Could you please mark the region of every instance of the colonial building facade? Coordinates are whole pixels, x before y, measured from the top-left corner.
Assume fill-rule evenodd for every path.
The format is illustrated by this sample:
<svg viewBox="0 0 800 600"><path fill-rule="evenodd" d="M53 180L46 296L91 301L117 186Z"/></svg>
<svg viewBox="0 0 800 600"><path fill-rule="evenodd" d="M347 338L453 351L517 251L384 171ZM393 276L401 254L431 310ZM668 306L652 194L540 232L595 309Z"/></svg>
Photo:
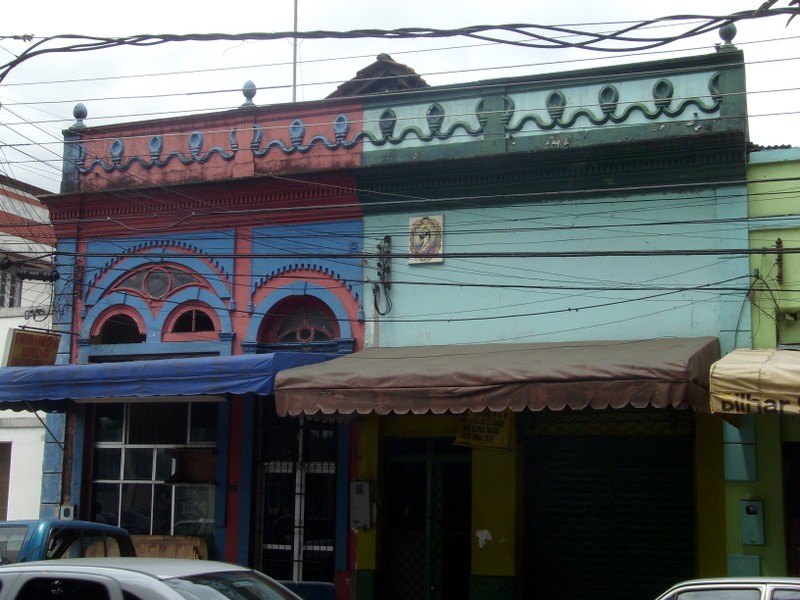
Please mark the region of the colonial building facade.
<svg viewBox="0 0 800 600"><path fill-rule="evenodd" d="M217 558L246 563L284 580L334 582L338 598L438 599L585 596L620 599L652 596L677 579L753 569L727 541L722 419L709 413L709 368L722 354L751 345L746 178L747 119L743 54L727 41L712 54L650 63L433 87L385 54L324 101L257 107L255 84L245 84L243 106L218 113L92 128L81 104L66 135L62 193L46 198L58 238L58 324L64 332L59 365L44 374L42 402L64 402L67 417L48 456L57 492L43 499L43 512L73 503L82 517L107 520L143 533L205 533ZM764 573L780 568L766 556L758 565Z"/></svg>

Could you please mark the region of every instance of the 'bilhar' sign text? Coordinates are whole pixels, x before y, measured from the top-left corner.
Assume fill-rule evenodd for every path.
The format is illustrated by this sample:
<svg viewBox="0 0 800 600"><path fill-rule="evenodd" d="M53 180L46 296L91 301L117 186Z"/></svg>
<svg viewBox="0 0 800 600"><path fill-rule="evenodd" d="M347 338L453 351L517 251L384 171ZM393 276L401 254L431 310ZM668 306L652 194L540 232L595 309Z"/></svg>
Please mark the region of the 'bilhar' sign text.
<svg viewBox="0 0 800 600"><path fill-rule="evenodd" d="M712 395L711 402L711 412L716 413L739 414L800 414L800 397L791 400L787 399L775 399L755 397L746 393L717 393Z"/></svg>

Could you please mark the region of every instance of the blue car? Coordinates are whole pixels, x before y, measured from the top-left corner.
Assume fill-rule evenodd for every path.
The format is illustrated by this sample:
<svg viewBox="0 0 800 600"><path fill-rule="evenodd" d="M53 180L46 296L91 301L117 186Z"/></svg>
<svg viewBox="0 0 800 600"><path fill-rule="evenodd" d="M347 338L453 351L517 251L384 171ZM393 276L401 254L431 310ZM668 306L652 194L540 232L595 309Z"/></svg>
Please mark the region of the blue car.
<svg viewBox="0 0 800 600"><path fill-rule="evenodd" d="M123 529L105 524L78 520L16 520L0 522L0 564L4 564L42 560L69 558L112 556L132 557L136 556L133 543L127 531Z"/></svg>

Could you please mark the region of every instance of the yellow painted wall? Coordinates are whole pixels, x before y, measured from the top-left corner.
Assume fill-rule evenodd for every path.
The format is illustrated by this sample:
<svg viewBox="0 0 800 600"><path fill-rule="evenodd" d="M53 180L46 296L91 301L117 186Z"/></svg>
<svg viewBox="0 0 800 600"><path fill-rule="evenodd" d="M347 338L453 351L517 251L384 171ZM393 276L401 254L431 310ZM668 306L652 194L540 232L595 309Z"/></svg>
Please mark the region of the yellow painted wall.
<svg viewBox="0 0 800 600"><path fill-rule="evenodd" d="M373 482L373 494L377 495L379 491L377 484L379 472L379 460L380 420L372 414L366 417L359 423L352 425L359 428L358 447L358 463L357 476L359 480ZM374 524L371 528L356 530L356 560L355 569L359 570L374 571L376 567L377 530ZM377 504L379 497L373 497L373 502ZM376 520L380 515L375 515Z"/></svg>
<svg viewBox="0 0 800 600"><path fill-rule="evenodd" d="M518 474L522 472L517 467L517 444L513 442L510 450L486 449L474 449L472 456L472 481L473 493L472 516L473 529L472 548L472 575L512 576L516 575L517 514L523 508L519 505L518 482ZM480 544L479 532L488 532L492 539Z"/></svg>
<svg viewBox="0 0 800 600"><path fill-rule="evenodd" d="M510 450L487 449L473 449L472 454L472 573L476 575L514 576L516 561L518 495L518 453L514 441ZM379 479L380 441L382 437L455 437L461 416L379 416L369 415L360 424L358 451L358 479L375 482L377 512L376 521L380 520L381 504ZM378 527L357 530L356 569L376 570L377 536ZM477 531L489 532L491 540L484 536L482 546Z"/></svg>
<svg viewBox="0 0 800 600"><path fill-rule="evenodd" d="M456 437L460 417L449 415L440 416L432 415L393 415L385 416L367 415L359 422L358 463L357 476L359 480L373 482L374 503L377 508L374 527L356 530L356 569L367 570L375 570L377 566L378 533L382 502L380 480L380 444L383 436L397 437Z"/></svg>
<svg viewBox="0 0 800 600"><path fill-rule="evenodd" d="M699 577L713 577L727 575L726 532L725 512L716 508L725 506L725 489L723 472L722 429L721 419L712 415L697 414L695 421L696 452L695 456L696 466L696 512L698 516L697 529L697 571Z"/></svg>
<svg viewBox="0 0 800 600"><path fill-rule="evenodd" d="M786 576L786 557L783 506L783 493L781 459L780 417L773 415L762 415L755 418L756 436L756 480L748 482L726 482L726 516L728 527L728 552L732 554L760 555L761 574L771 576ZM753 499L763 501L764 515L765 542L763 546L742 544L740 501Z"/></svg>

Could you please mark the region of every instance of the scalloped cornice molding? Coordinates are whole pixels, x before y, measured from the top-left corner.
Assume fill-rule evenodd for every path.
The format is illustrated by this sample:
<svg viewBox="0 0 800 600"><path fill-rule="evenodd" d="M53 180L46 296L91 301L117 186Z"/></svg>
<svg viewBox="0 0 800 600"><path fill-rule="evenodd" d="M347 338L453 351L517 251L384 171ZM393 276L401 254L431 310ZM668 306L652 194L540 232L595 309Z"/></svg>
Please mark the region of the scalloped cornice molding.
<svg viewBox="0 0 800 600"><path fill-rule="evenodd" d="M307 262L309 263L299 263L285 264L275 269L261 277L252 285L251 298L266 284L279 277L284 276L296 271L305 270L311 270L322 274L340 283L342 287L346 288L353 298L357 301L359 300L359 294L352 282L348 281L346 277L335 271L323 265Z"/></svg>
<svg viewBox="0 0 800 600"><path fill-rule="evenodd" d="M584 131L588 126L598 128L629 123L636 116L647 121L684 119L690 110L695 114L713 115L719 111L724 97L721 87L721 71L706 76L707 97L694 83L692 97L676 97L674 79L664 77L651 80L650 100L642 99L641 89L646 80L619 83L546 89L540 85L527 89L520 87L502 96L501 120L504 133L534 135L556 130L568 131L579 124ZM266 132L275 130L254 123L248 147L255 160L268 160L274 151L284 156L303 155L316 148L332 153L352 150L363 142L365 151L376 150L385 145L400 147L407 143L411 146L433 142L464 143L484 136L491 114L489 98L500 97L489 94L464 100L448 99L430 103L408 103L407 97L402 105L367 110L358 130L350 116L342 112L328 124L330 134L317 134L306 140L309 128L301 117L294 117L282 135L268 139ZM122 137L111 140L107 152L108 159L88 160L86 146L81 142L73 142L77 146L76 167L81 176L87 176L96 170L124 172L136 164L147 170L164 168L176 161L185 166L207 163L216 155L225 161L234 161L241 151L235 127L230 130L228 148L217 146L204 149L205 133L197 129L187 136L187 149L165 151L163 134L151 136L148 146L149 155L126 156L125 143ZM596 90L596 102L584 100L584 105L571 105L570 95L578 97L590 88ZM538 98L534 107L518 108L519 97L532 94ZM472 110L464 107L470 102L474 102Z"/></svg>

